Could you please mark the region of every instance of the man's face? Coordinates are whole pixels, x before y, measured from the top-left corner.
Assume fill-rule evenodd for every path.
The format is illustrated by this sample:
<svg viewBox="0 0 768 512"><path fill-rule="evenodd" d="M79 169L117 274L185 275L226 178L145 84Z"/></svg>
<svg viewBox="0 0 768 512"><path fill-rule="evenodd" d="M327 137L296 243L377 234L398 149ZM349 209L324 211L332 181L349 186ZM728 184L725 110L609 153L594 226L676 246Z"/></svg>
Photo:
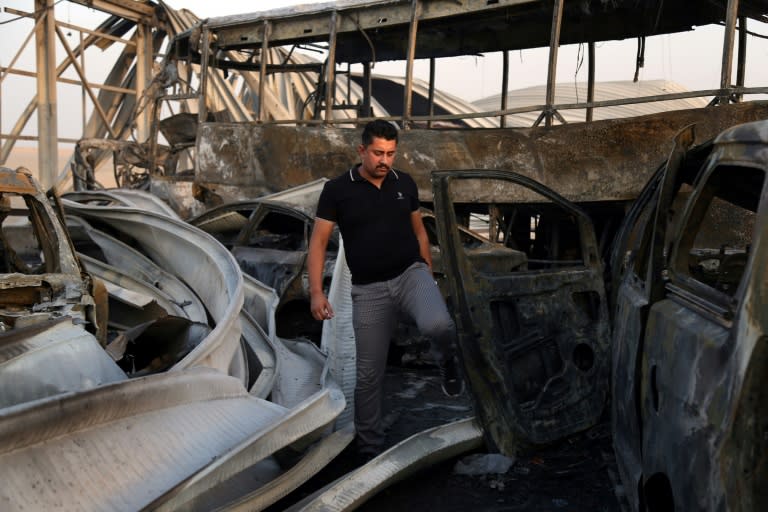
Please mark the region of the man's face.
<svg viewBox="0 0 768 512"><path fill-rule="evenodd" d="M383 179L391 168L395 157L397 142L394 140L389 140L382 138L374 137L370 145L365 146L361 144L358 148L362 164L360 170L365 177L375 180Z"/></svg>

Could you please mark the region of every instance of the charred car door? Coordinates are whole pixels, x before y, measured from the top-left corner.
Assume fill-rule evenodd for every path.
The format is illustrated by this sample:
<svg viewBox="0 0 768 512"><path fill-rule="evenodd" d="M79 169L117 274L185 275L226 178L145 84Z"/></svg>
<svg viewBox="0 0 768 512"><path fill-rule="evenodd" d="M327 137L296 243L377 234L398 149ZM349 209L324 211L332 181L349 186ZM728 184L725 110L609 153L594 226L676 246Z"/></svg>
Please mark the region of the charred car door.
<svg viewBox="0 0 768 512"><path fill-rule="evenodd" d="M664 260L672 235L667 231L677 218L690 192L690 186L711 149L711 145L704 145L689 151L694 138L693 127L688 127L677 135L669 160L656 171L630 209L614 242L610 265L613 293L612 394L612 423L614 444L618 457L619 470L628 486L627 494L630 501L637 501L638 485L642 472L640 460L642 439L640 395L645 334L649 305L664 294L662 274Z"/></svg>
<svg viewBox="0 0 768 512"><path fill-rule="evenodd" d="M509 171L484 170L433 171L433 190L444 271L451 291L459 334L459 349L477 413L493 443L504 453L514 453L523 445L550 442L591 426L601 417L608 391L609 347L609 324L601 264L592 222L582 210L538 182ZM525 258L511 258L509 268L488 270L474 266L459 238L458 217L487 220L489 238L523 254Z"/></svg>
<svg viewBox="0 0 768 512"><path fill-rule="evenodd" d="M656 220L646 238L652 240L649 257L637 260L647 266L644 294L626 274L618 293L614 338L617 354L635 352L631 358L616 356L614 367L614 430L617 461L634 510L764 510L768 504L765 488L767 443L765 413L768 401L764 383L768 375L766 333L766 275L768 208L766 204L766 172L768 168L768 123L762 122L733 127L702 148L694 148L676 165L670 165L659 190Z"/></svg>

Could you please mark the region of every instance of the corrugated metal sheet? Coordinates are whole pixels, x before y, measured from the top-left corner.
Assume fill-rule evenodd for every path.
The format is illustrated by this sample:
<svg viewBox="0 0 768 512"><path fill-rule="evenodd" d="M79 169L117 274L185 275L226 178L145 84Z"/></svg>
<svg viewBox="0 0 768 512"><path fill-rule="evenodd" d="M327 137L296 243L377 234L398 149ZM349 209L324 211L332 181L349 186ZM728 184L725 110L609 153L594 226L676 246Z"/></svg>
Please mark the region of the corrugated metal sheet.
<svg viewBox="0 0 768 512"><path fill-rule="evenodd" d="M238 380L209 369L197 368L186 371L171 372L100 387L96 389L0 410L0 500L3 510L138 510L171 488L262 429L266 429L288 413L285 408L249 395Z"/></svg>
<svg viewBox="0 0 768 512"><path fill-rule="evenodd" d="M197 294L208 310L216 325L207 338L173 367L177 369L198 365L207 365L227 373L231 361L242 350L240 344L241 330L239 314L244 298L242 273L230 252L208 234L186 223L163 215L126 208L101 208L62 200L68 213L107 223L115 229L134 238L153 261L182 280Z"/></svg>
<svg viewBox="0 0 768 512"><path fill-rule="evenodd" d="M0 409L55 395L86 390L109 383L127 379L126 375L110 358L93 335L89 333L80 325L74 325L72 318L63 318L7 332L0 335Z"/></svg>

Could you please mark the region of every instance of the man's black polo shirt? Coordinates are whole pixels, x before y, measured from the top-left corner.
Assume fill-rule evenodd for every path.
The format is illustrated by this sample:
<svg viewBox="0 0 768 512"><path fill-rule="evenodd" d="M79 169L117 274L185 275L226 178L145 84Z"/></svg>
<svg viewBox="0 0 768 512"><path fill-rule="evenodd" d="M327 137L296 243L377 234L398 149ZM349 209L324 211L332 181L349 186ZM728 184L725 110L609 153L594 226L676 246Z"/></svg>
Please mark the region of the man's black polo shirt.
<svg viewBox="0 0 768 512"><path fill-rule="evenodd" d="M393 279L415 262L422 261L417 240L412 227L411 214L419 208L417 186L411 177L402 171L391 169L379 189L360 175L358 165L351 168L345 173L327 182L324 187L318 202L317 217L337 223L342 236L347 260L354 284L364 284Z"/></svg>

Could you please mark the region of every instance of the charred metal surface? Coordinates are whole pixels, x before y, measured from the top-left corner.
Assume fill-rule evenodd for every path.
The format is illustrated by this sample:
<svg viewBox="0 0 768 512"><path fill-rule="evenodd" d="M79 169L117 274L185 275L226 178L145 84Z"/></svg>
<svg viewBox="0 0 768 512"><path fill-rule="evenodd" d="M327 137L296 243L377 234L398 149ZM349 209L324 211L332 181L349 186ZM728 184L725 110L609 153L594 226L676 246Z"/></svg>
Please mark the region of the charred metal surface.
<svg viewBox="0 0 768 512"><path fill-rule="evenodd" d="M330 30L329 18L333 12L338 12L337 41L337 61L342 62L362 62L405 59L407 50L412 1L389 0L376 2L354 1L334 2L315 7L292 6L291 10L276 11L275 15L256 13L213 18L209 23L219 45L225 49L256 45L263 38L265 20L270 20L269 43L275 45L328 41ZM552 2L536 0L466 0L459 2L452 0L419 1L419 32L415 50L415 58L442 57L548 46L552 21ZM721 22L725 16L724 3L710 2L693 4L679 0L637 2L632 0L566 2L564 8L560 44L611 40L689 30L693 26ZM765 2L752 0L739 2L739 15L759 18L765 11Z"/></svg>
<svg viewBox="0 0 768 512"><path fill-rule="evenodd" d="M673 153L670 161L649 184L618 236L611 263L617 285L613 342L613 424L615 449L620 473L634 510L758 510L768 507L766 452L767 424L765 410L768 397L764 384L768 369L766 346L768 281L765 271L768 254L768 179L768 122L762 121L731 128L709 144ZM708 229L715 218L719 229Z"/></svg>
<svg viewBox="0 0 768 512"><path fill-rule="evenodd" d="M152 147L149 143L140 143L110 139L81 139L76 145L72 163L73 183L75 190L84 190L94 188L96 184L95 175L95 169L100 161L104 159L106 154L111 154L115 181L117 185L122 187L145 188L149 186L149 179L150 171L160 175L176 173L178 154L165 146Z"/></svg>
<svg viewBox="0 0 768 512"><path fill-rule="evenodd" d="M513 454L526 445L550 442L594 424L603 410L608 390L609 326L600 259L591 221L584 212L549 189L521 175L506 171L472 170L468 171L438 171L433 173L435 206L440 214L438 228L444 270L454 302L455 315L459 330L459 347L477 412L488 435L503 453ZM469 259L458 235L458 221L453 205L454 191L475 186L494 192L497 207L506 212L503 244L516 248L506 269L490 271L477 266ZM538 197L537 205L502 204L512 186L525 188Z"/></svg>
<svg viewBox="0 0 768 512"><path fill-rule="evenodd" d="M15 171L4 167L0 169L0 276L0 331L7 331L52 319L70 316L77 322L85 323L88 329L101 338L103 334L96 329L99 324L92 294L93 279L81 269L66 230L44 194L30 174L21 168Z"/></svg>
<svg viewBox="0 0 768 512"><path fill-rule="evenodd" d="M768 102L755 102L711 108L669 112L629 119L607 120L584 124L524 129L436 130L413 129L401 133L396 166L412 174L416 180L422 200L431 202L430 172L439 169L480 168L507 169L529 177L557 190L565 197L574 202L630 200L637 196L658 164L669 155L673 136L685 126L695 123L698 143L710 139L728 127L745 122L768 118ZM355 149L359 142L359 129L294 127L272 125L207 123L200 126L195 182L211 190L225 202L255 197L267 191L283 190L318 178L335 176L358 160ZM483 190L468 184L453 200L457 202L483 201Z"/></svg>
<svg viewBox="0 0 768 512"><path fill-rule="evenodd" d="M309 313L309 293L307 271L305 266L309 239L314 221L314 203L304 206L268 200L245 201L222 205L190 220L191 224L211 234L230 250L243 272L274 289L280 298L276 313L279 336L293 337L302 335L319 342L322 324L312 319ZM331 283L339 235L335 235L329 246L324 272L326 287ZM318 194L311 194L316 202Z"/></svg>

